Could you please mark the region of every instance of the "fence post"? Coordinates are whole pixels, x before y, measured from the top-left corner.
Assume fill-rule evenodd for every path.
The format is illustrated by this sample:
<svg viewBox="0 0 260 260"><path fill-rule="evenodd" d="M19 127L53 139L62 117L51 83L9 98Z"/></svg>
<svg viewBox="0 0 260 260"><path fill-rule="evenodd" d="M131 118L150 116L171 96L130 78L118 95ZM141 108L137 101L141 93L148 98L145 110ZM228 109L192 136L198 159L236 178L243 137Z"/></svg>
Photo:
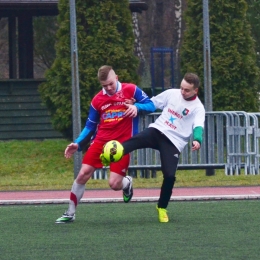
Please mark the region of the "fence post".
<svg viewBox="0 0 260 260"><path fill-rule="evenodd" d="M70 23L71 45L71 54L72 86L72 117L73 123L72 121L73 129L73 140L75 140L80 133L81 131L81 124L80 105L80 101L79 80L78 61L77 38L76 17L76 13L75 0L70 0ZM81 152L77 152L75 153L74 154L74 178L76 178L79 171L81 167L82 158L82 154Z"/></svg>
<svg viewBox="0 0 260 260"><path fill-rule="evenodd" d="M208 0L203 0L203 37L204 45L203 43L204 55L204 91L205 107L206 111L212 111L213 108L212 103L212 96L211 75L211 67L210 46L210 42L209 21L209 15L208 4ZM215 170L213 169L207 169L206 172L206 176L210 176L215 175ZM210 156L208 152L207 160L210 160L209 156ZM208 129L209 134L211 129ZM207 135L208 138L211 135ZM208 143L211 140L207 140ZM210 124L209 127L211 128Z"/></svg>

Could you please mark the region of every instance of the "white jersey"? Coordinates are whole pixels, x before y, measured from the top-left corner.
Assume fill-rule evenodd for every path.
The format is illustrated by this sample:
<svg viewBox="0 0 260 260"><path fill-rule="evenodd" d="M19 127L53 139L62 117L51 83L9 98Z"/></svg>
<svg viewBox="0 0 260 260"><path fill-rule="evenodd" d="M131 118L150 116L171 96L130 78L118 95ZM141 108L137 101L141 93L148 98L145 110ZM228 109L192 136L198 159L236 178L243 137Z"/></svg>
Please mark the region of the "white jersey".
<svg viewBox="0 0 260 260"><path fill-rule="evenodd" d="M205 112L204 106L201 102L198 97L190 101L186 101L181 94L181 89L169 89L156 96L151 98L156 108L162 110L162 114L157 118L155 122L150 124L149 126L157 129L167 136L180 152L184 149L185 145L187 144L192 133L194 128L199 126L204 128Z"/></svg>

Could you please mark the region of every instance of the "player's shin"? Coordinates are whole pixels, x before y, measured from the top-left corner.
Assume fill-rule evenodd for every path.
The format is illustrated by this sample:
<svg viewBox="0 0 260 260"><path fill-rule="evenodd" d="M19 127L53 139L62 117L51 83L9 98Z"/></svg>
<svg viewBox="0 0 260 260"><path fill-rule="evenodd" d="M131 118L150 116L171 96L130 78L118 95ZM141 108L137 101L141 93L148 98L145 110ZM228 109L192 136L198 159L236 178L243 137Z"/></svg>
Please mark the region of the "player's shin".
<svg viewBox="0 0 260 260"><path fill-rule="evenodd" d="M166 209L170 200L172 193L172 189L173 189L176 178L174 177L164 177L163 182L161 188L160 195L158 203L158 207L160 208L164 208Z"/></svg>
<svg viewBox="0 0 260 260"><path fill-rule="evenodd" d="M85 189L85 185L81 184L78 184L75 180L72 186L71 192L70 194L70 198L69 207L67 212L69 213L67 214L74 214L76 210L76 208L79 202L83 196Z"/></svg>

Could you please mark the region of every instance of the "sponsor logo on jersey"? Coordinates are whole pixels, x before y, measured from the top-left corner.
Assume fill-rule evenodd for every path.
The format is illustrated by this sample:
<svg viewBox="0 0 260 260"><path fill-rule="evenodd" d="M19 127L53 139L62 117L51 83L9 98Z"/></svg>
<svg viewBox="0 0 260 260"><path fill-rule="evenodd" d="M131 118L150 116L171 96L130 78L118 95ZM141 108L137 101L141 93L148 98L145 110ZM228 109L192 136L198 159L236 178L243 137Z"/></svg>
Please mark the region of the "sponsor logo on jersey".
<svg viewBox="0 0 260 260"><path fill-rule="evenodd" d="M113 105L116 106L125 105L125 102L114 102Z"/></svg>
<svg viewBox="0 0 260 260"><path fill-rule="evenodd" d="M107 108L113 104L110 103L108 104L107 104L101 107L101 110L103 110Z"/></svg>
<svg viewBox="0 0 260 260"><path fill-rule="evenodd" d="M177 112L169 108L168 107L168 112L174 116L180 119L181 119L184 117L181 115Z"/></svg>
<svg viewBox="0 0 260 260"><path fill-rule="evenodd" d="M119 98L122 99L124 98L124 95L122 91L119 91L115 93L117 97L118 100Z"/></svg>
<svg viewBox="0 0 260 260"><path fill-rule="evenodd" d="M168 112L170 112L170 116L168 120L165 121L165 124L175 130L177 128L174 124L174 121L178 119L177 118L172 116L175 115L175 116L178 115L178 118L182 118L182 116L181 116L177 113L174 111L170 109L168 109Z"/></svg>
<svg viewBox="0 0 260 260"><path fill-rule="evenodd" d="M170 116L169 120L173 125L173 122L177 119L175 118L171 116Z"/></svg>
<svg viewBox="0 0 260 260"><path fill-rule="evenodd" d="M165 124L175 130L177 127L173 125L173 124L168 121L165 121Z"/></svg>
<svg viewBox="0 0 260 260"><path fill-rule="evenodd" d="M189 111L186 107L182 112L183 116L187 116L189 112Z"/></svg>
<svg viewBox="0 0 260 260"><path fill-rule="evenodd" d="M102 115L102 119L105 121L103 122L120 121L122 120L124 116L125 110L109 110L111 111L107 111Z"/></svg>

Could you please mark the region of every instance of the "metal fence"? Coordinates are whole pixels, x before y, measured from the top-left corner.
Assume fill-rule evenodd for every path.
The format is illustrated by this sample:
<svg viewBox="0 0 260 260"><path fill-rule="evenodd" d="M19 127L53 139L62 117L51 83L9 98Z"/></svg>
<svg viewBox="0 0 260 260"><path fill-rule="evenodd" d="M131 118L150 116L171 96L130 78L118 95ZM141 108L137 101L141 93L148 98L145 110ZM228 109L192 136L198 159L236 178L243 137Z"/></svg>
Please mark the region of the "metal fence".
<svg viewBox="0 0 260 260"><path fill-rule="evenodd" d="M246 175L250 174L252 175L259 174L259 169L260 149L259 145L260 131L260 113L247 113L243 111L216 111L212 112L206 112L206 117L203 142L200 151L191 151L192 138L181 154L178 167L178 170L195 169L224 169L226 175L238 175L243 173ZM156 176L156 171L161 170L160 154L157 150L149 149L141 149L132 152L128 175L137 176L148 178ZM140 131L144 129L160 115L160 113L151 113L140 118L139 129ZM102 179L107 178L107 168L95 171L93 178L98 179Z"/></svg>

